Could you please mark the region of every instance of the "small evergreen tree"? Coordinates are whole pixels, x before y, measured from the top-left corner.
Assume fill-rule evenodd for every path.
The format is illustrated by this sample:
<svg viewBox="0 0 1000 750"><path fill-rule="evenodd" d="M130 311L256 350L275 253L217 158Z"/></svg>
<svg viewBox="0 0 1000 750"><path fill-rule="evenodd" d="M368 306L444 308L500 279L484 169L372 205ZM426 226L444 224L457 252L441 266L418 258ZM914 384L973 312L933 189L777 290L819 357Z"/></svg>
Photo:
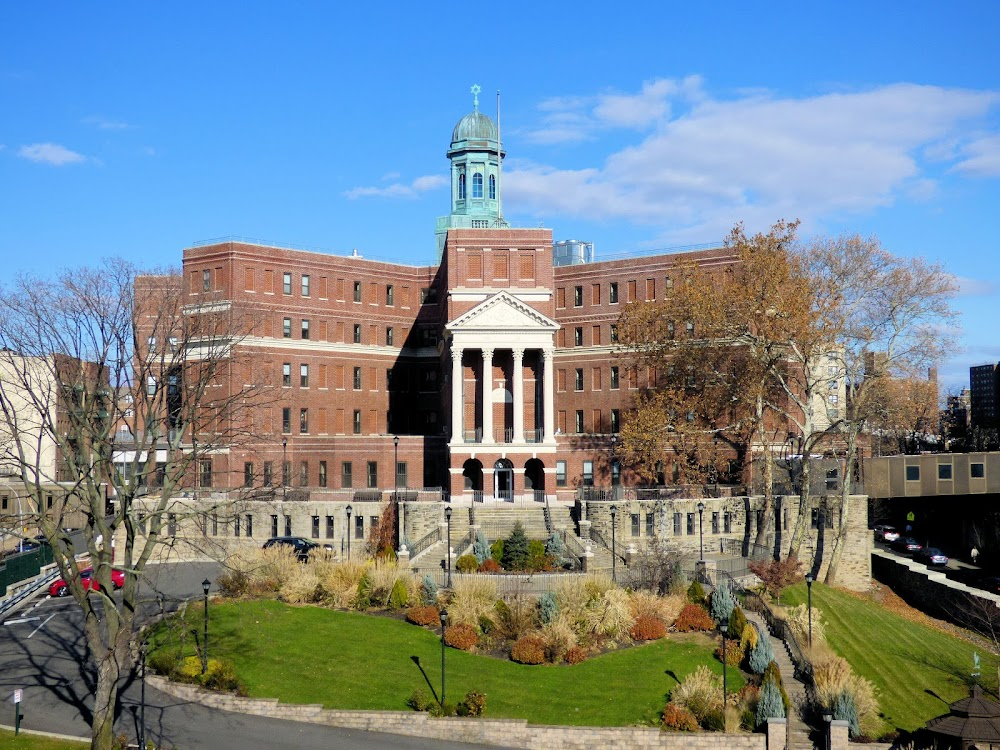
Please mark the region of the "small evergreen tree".
<svg viewBox="0 0 1000 750"><path fill-rule="evenodd" d="M545 547L546 554L550 556L556 566L561 567L567 562L566 546L561 536L553 531L546 542Z"/></svg>
<svg viewBox="0 0 1000 750"><path fill-rule="evenodd" d="M728 624L728 634L731 639L737 639L741 638L743 632L748 623L743 611L739 606L735 606L730 616Z"/></svg>
<svg viewBox="0 0 1000 750"><path fill-rule="evenodd" d="M755 718L757 727L765 723L768 718L785 718L786 714L780 691L772 680L767 680L763 685L758 700Z"/></svg>
<svg viewBox="0 0 1000 750"><path fill-rule="evenodd" d="M753 672L757 674L763 674L766 670L769 664L774 660L774 656L770 641L769 636L766 632L762 632L756 624L752 624L758 632L758 637L756 645L751 652L748 661L748 665Z"/></svg>
<svg viewBox="0 0 1000 750"><path fill-rule="evenodd" d="M689 602L696 604L703 605L705 602L705 594L704 589L699 581L693 580L687 590L687 597Z"/></svg>
<svg viewBox="0 0 1000 750"><path fill-rule="evenodd" d="M511 533L504 542L501 564L508 570L523 570L528 562L529 554L529 541L519 520L515 525Z"/></svg>
<svg viewBox="0 0 1000 750"><path fill-rule="evenodd" d="M432 575L428 573L423 577L422 582L423 595L422 600L425 605L434 605L437 599L438 587Z"/></svg>
<svg viewBox="0 0 1000 750"><path fill-rule="evenodd" d="M736 606L735 600L729 587L728 583L722 582L714 591L711 598L710 609L710 613L714 621L718 624L728 622Z"/></svg>
<svg viewBox="0 0 1000 750"><path fill-rule="evenodd" d="M833 718L837 720L843 720L848 722L848 729L850 738L856 738L861 734L860 725L860 720L854 699L851 694L847 692L842 692L835 700L832 709Z"/></svg>
<svg viewBox="0 0 1000 750"><path fill-rule="evenodd" d="M550 591L543 593L538 602L539 614L539 618L542 624L547 624L551 622L556 618L558 611L558 605L555 593Z"/></svg>
<svg viewBox="0 0 1000 750"><path fill-rule="evenodd" d="M472 553L475 557L478 564L482 564L483 561L491 556L491 551L490 546L485 536L481 530L477 530Z"/></svg>

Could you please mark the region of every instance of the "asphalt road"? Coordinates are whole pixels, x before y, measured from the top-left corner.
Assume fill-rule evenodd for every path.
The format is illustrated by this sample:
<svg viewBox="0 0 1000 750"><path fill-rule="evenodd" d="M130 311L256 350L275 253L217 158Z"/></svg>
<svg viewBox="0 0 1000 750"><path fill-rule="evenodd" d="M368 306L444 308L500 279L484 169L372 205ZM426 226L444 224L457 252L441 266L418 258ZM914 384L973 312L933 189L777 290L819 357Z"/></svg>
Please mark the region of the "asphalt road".
<svg viewBox="0 0 1000 750"><path fill-rule="evenodd" d="M13 708L10 699L15 689L22 688L22 727L74 736L89 736L93 689L97 675L86 653L82 614L72 598L52 599L43 592L14 613L8 613L0 627L0 701L0 724L14 724ZM213 750L286 749L314 747L333 748L441 749L480 748L484 746L343 729L229 713L181 701L148 687L146 691L146 735L164 746L188 750L204 748ZM214 564L175 563L149 566L141 597L143 617L170 610L186 599L202 597L201 580L214 578L218 567ZM116 730L137 737L141 684L133 674L123 680Z"/></svg>

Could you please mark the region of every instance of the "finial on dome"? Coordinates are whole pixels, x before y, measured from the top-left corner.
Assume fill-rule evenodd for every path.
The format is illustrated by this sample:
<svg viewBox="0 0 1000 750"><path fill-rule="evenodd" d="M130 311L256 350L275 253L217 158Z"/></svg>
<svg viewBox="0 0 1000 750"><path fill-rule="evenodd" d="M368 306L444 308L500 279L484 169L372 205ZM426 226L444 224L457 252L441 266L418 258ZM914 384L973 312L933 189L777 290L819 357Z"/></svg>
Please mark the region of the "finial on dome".
<svg viewBox="0 0 1000 750"><path fill-rule="evenodd" d="M474 84L471 88L471 92L474 96L474 108L477 113L479 104L478 95L481 91L481 87L477 84Z"/></svg>

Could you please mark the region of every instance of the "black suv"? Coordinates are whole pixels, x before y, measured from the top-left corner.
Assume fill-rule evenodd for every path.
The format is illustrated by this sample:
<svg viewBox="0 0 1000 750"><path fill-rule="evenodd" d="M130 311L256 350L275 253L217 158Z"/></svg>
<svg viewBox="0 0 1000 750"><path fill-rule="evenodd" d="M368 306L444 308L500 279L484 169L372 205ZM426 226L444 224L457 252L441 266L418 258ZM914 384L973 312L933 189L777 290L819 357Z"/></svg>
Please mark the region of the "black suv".
<svg viewBox="0 0 1000 750"><path fill-rule="evenodd" d="M311 551L318 549L320 545L305 538L292 536L284 536L269 538L263 545L264 550L273 546L286 546L291 547L300 561L306 561ZM327 544L322 547L327 551L333 552L333 547Z"/></svg>

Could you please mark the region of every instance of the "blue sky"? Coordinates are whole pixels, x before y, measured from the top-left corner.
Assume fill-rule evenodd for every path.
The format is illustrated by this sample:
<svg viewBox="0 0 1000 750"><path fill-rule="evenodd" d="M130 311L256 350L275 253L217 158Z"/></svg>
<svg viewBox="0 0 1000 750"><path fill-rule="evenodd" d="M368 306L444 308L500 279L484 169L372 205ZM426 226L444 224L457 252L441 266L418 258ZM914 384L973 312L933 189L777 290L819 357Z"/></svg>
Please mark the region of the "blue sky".
<svg viewBox="0 0 1000 750"><path fill-rule="evenodd" d="M550 226L557 237L593 240L599 257L718 241L737 220L761 230L780 218L801 218L804 234L876 233L890 250L939 261L960 279L963 325L941 377L949 387L968 383L968 365L999 360L1000 241L992 226L1000 204L1000 4L992 2L778 3L631 3L391 3L249 2L96 4L11 2L0 5L0 251L7 272L46 271L116 254L156 267L178 265L184 246L227 234L414 263L434 262L434 219L448 210L446 149L454 122L471 109L470 85L482 85L482 110L495 114L495 91L503 91L504 213L513 224Z"/></svg>

